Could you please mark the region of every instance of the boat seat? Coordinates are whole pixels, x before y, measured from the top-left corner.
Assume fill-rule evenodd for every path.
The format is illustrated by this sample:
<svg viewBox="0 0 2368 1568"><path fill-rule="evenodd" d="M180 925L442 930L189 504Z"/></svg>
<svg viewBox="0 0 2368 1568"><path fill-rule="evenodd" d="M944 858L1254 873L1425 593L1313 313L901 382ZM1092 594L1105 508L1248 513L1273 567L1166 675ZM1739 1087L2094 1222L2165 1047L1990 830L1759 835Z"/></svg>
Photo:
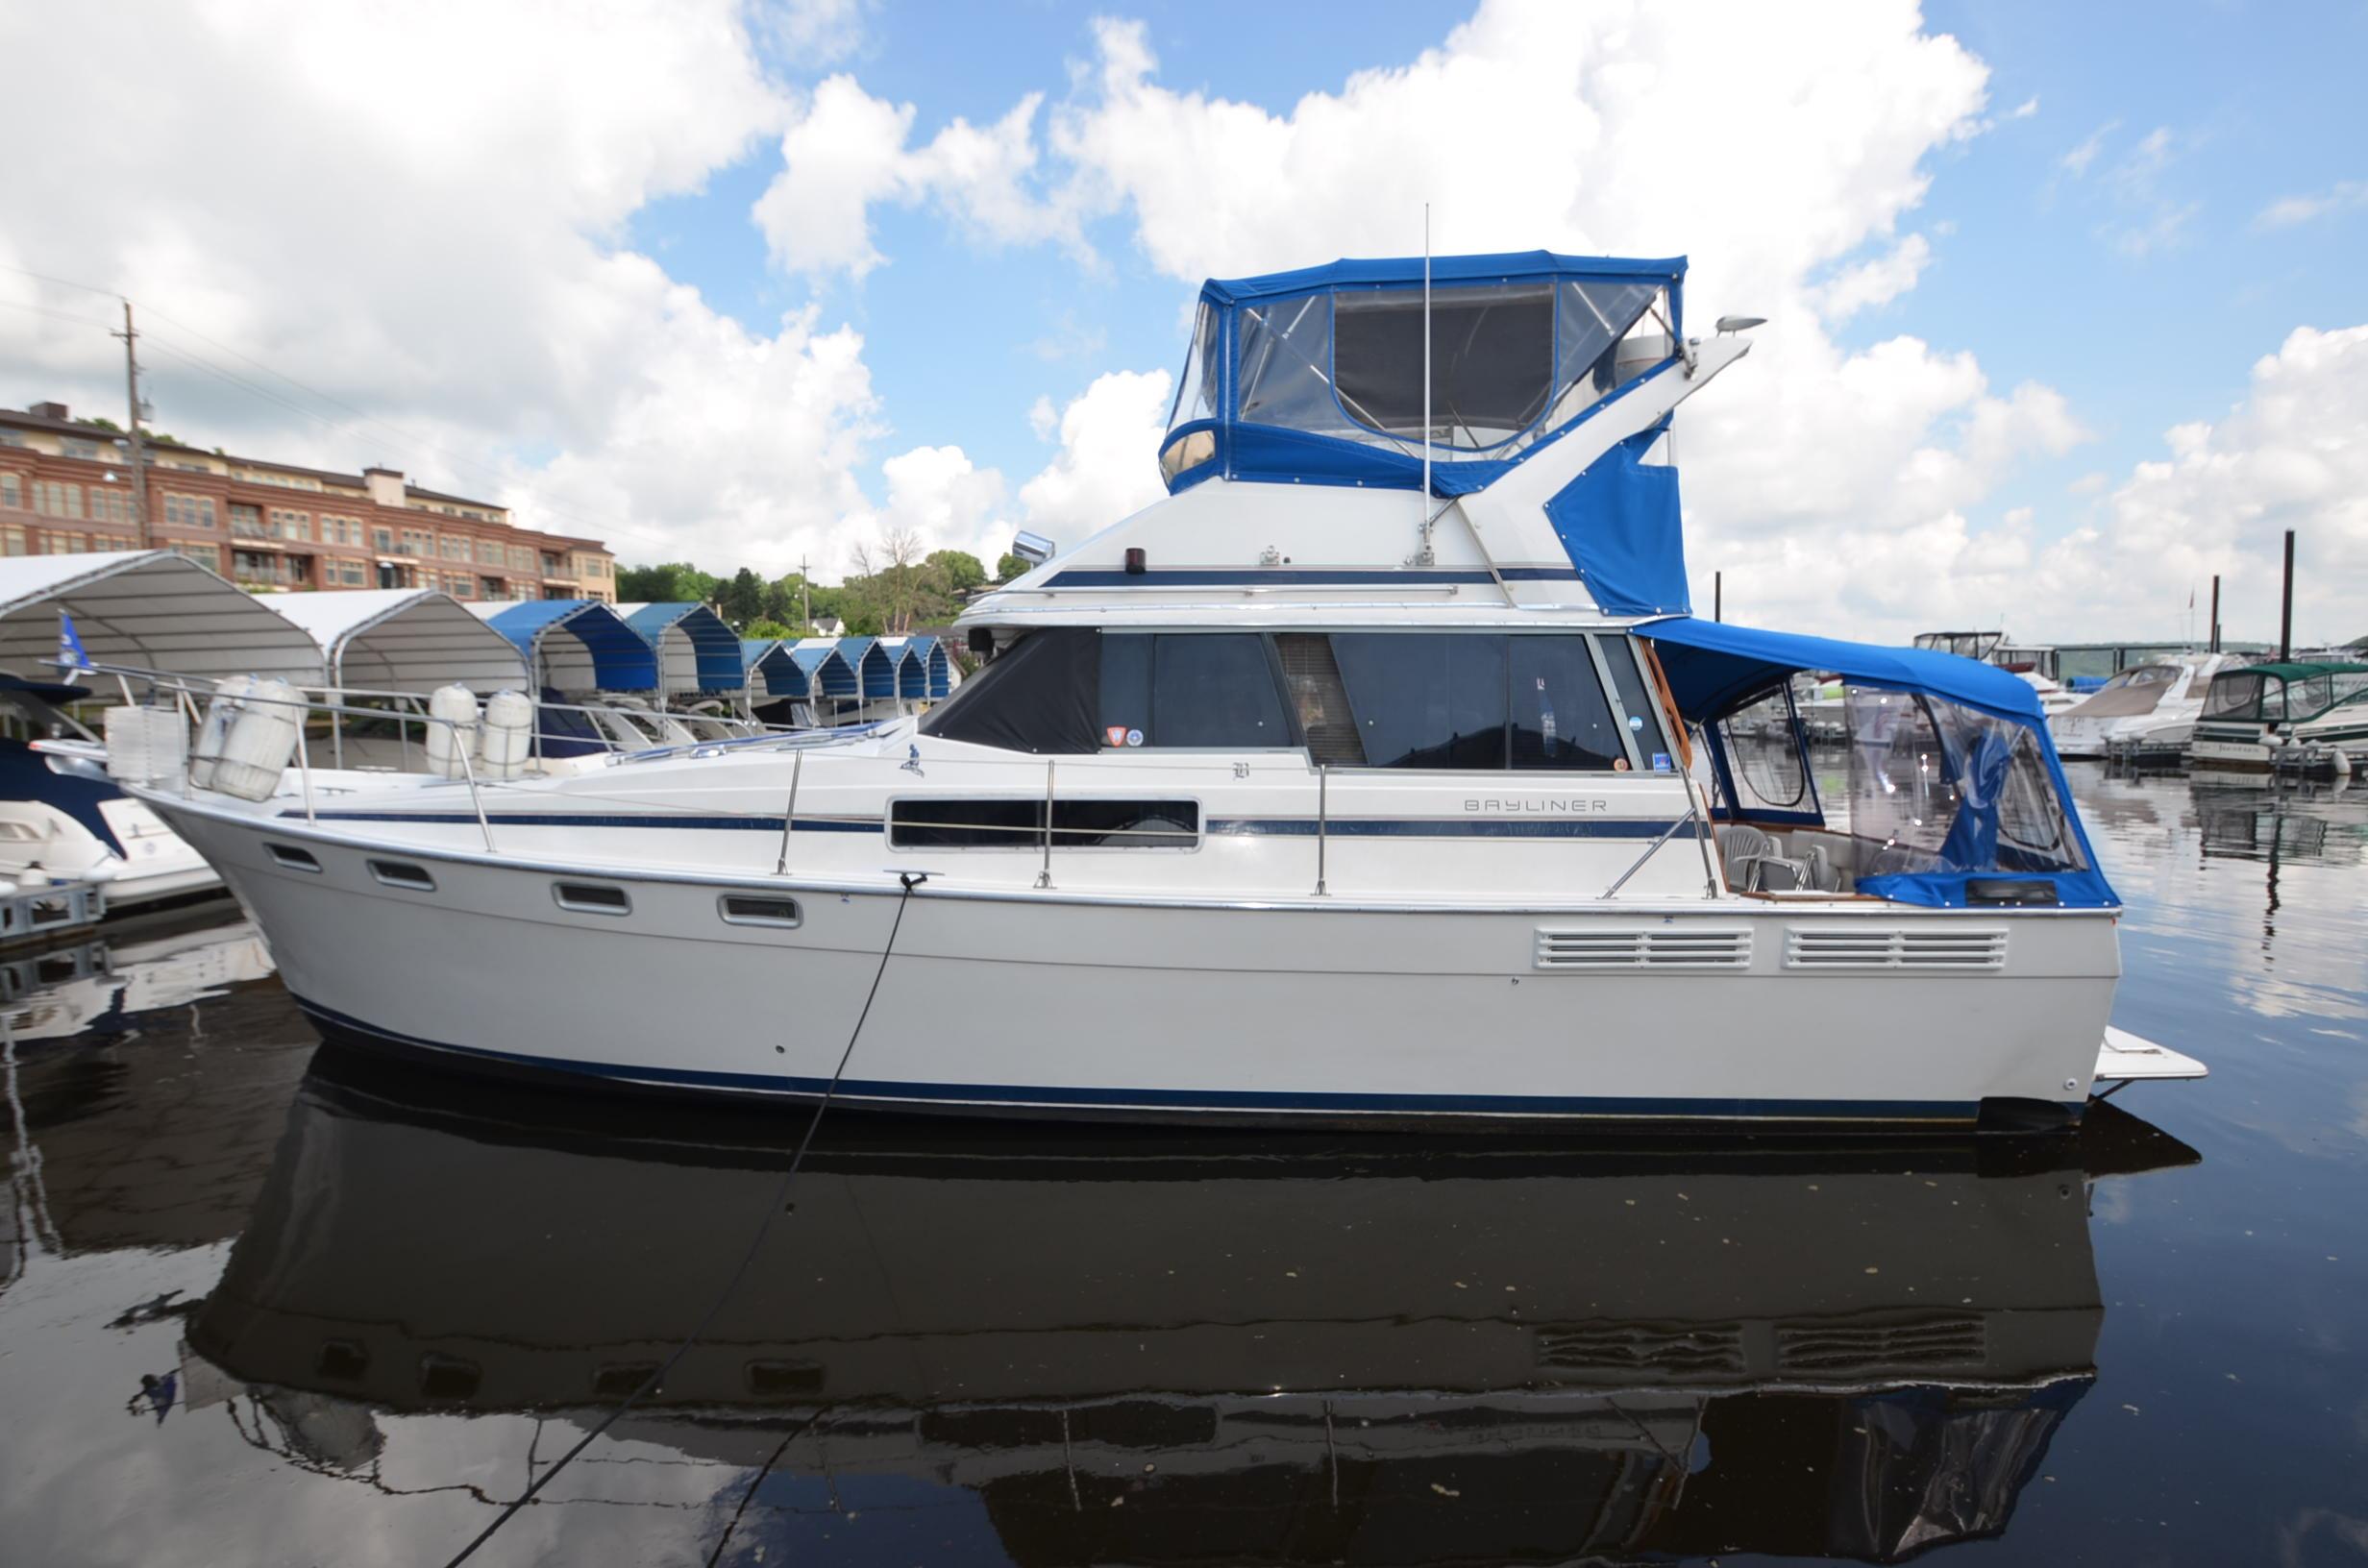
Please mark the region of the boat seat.
<svg viewBox="0 0 2368 1568"><path fill-rule="evenodd" d="M1719 825L1717 833L1725 877L1730 889L1740 892L1789 891L1812 887L1809 863L1781 853L1775 842L1764 832L1748 824L1733 823Z"/></svg>

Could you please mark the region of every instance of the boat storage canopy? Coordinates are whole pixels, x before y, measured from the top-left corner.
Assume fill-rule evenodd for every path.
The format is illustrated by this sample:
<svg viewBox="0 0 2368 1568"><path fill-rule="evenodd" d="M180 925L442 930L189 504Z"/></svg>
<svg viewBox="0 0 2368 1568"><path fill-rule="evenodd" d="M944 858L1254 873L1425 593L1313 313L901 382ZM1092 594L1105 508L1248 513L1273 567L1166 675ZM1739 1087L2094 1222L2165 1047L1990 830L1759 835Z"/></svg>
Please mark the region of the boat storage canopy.
<svg viewBox="0 0 2368 1568"><path fill-rule="evenodd" d="M1939 651L1872 646L1680 618L1639 626L1654 647L1680 712L1706 738L1722 817L1821 827L1859 840L1866 861L1857 890L1901 902L1945 907L1992 902L2044 902L2076 908L2117 905L2070 803L2070 793L2033 687L2007 671ZM1792 702L1792 677L1805 673L1842 680L1847 769L1843 799L1821 799L1807 732Z"/></svg>
<svg viewBox="0 0 2368 1568"><path fill-rule="evenodd" d="M656 649L604 602L586 600L472 603L465 606L517 647L538 685L571 694L596 691L654 692L660 684Z"/></svg>
<svg viewBox="0 0 2368 1568"><path fill-rule="evenodd" d="M275 595L275 607L315 638L327 659L330 686L424 694L448 684L458 683L481 695L528 689L526 666L520 650L498 630L444 592L426 589L382 589Z"/></svg>
<svg viewBox="0 0 2368 1568"><path fill-rule="evenodd" d="M71 616L84 649L92 660L207 679L250 674L280 677L302 684L318 683L323 674L323 654L311 636L272 607L280 596L255 596L169 550L0 558L0 665L21 674L45 674L60 647L60 611Z"/></svg>
<svg viewBox="0 0 2368 1568"><path fill-rule="evenodd" d="M632 629L650 643L659 655L665 695L717 694L741 690L746 680L740 639L715 611L697 601L620 603L614 608Z"/></svg>

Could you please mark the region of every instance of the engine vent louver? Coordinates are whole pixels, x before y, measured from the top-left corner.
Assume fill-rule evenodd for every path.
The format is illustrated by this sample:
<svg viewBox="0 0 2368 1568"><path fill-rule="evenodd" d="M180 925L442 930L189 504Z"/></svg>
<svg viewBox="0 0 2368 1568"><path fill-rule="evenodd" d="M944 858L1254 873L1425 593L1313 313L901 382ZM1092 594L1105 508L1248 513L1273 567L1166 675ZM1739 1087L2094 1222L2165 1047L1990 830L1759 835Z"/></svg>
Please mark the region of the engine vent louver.
<svg viewBox="0 0 2368 1568"><path fill-rule="evenodd" d="M1537 1363L1542 1370L1571 1373L1659 1374L1672 1376L1739 1374L1745 1369L1741 1325L1733 1322L1673 1323L1623 1321L1582 1324L1541 1329L1535 1341Z"/></svg>
<svg viewBox="0 0 2368 1568"><path fill-rule="evenodd" d="M1979 1368L1987 1358L1986 1324L1978 1314L1947 1311L1891 1313L1858 1319L1813 1320L1779 1323L1776 1332L1777 1367L1784 1373L1835 1376L1870 1376Z"/></svg>
<svg viewBox="0 0 2368 1568"><path fill-rule="evenodd" d="M1537 929L1534 965L1539 969L1631 971L1665 969L1701 970L1744 970L1750 966L1751 931L1743 927L1712 929L1660 926L1631 929L1604 928Z"/></svg>
<svg viewBox="0 0 2368 1568"><path fill-rule="evenodd" d="M1793 927L1787 933L1786 968L1802 969L1950 971L2001 969L2006 958L2007 933L2003 928L1905 929L1866 926Z"/></svg>

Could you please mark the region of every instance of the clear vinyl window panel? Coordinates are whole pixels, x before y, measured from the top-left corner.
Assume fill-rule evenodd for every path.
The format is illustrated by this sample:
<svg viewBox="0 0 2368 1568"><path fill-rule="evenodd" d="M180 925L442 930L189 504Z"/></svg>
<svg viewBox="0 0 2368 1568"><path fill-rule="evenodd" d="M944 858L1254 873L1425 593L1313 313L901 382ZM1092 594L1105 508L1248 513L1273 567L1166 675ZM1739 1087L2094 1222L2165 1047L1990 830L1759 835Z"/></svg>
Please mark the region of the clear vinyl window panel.
<svg viewBox="0 0 2368 1568"><path fill-rule="evenodd" d="M1548 283L1433 288L1429 301L1429 439L1438 445L1476 452L1499 446L1537 424L1548 407L1554 376L1554 287ZM1419 289L1389 289L1337 295L1334 306L1334 361L1340 403L1350 419L1369 429L1419 444L1424 435L1425 296Z"/></svg>
<svg viewBox="0 0 2368 1568"><path fill-rule="evenodd" d="M1786 693L1781 689L1719 720L1718 737L1737 798L1732 802L1739 815L1748 817L1757 809L1798 811L1811 809L1813 802L1796 722Z"/></svg>

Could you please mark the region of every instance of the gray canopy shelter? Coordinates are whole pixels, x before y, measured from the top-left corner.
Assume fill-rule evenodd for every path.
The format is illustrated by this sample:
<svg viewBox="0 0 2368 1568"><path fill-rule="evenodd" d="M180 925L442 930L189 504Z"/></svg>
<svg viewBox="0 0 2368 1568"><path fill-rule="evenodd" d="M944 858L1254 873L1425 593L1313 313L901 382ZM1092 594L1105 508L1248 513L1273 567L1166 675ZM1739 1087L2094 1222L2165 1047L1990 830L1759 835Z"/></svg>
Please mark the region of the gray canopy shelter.
<svg viewBox="0 0 2368 1568"><path fill-rule="evenodd" d="M461 602L439 591L423 588L294 594L274 599L274 606L314 637L325 658L329 685L338 689L424 694L456 682L482 696L503 690L530 691L525 659L514 644Z"/></svg>
<svg viewBox="0 0 2368 1568"><path fill-rule="evenodd" d="M240 674L276 676L303 684L318 684L326 672L323 653L309 633L277 612L271 600L250 594L186 558L166 551L0 558L0 668L27 676L54 678L53 661L60 645L60 611L69 615L89 659L210 680Z"/></svg>

